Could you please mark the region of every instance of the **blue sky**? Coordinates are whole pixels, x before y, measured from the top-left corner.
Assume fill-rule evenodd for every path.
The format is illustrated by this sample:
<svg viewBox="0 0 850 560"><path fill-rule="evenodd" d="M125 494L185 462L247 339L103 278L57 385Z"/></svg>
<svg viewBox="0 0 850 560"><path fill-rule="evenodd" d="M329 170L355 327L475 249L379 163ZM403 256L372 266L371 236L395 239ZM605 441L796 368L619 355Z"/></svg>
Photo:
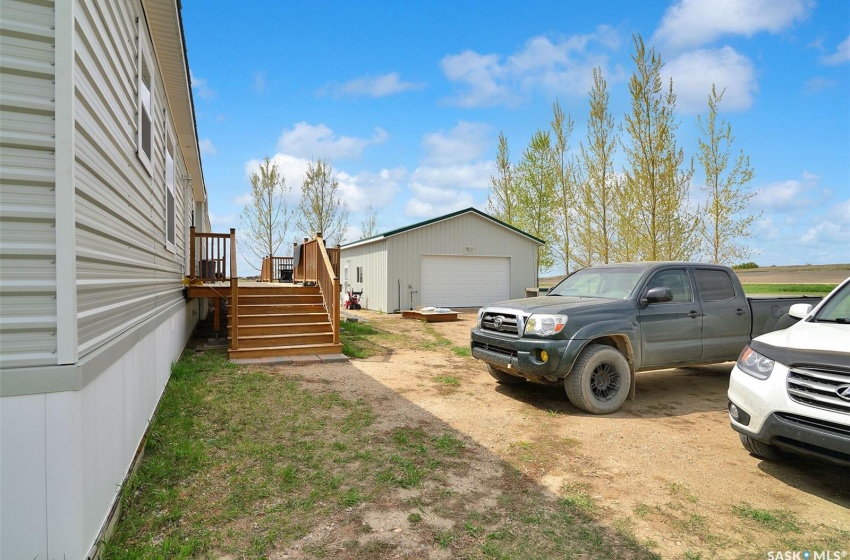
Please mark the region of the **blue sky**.
<svg viewBox="0 0 850 560"><path fill-rule="evenodd" d="M690 201L697 205L704 197L698 187L705 181L697 161L697 114L705 114L711 83L727 90L720 109L735 134L734 150L744 149L754 169L752 212L763 212L748 243L759 265L849 263L850 251L850 4L844 0L680 0L668 3L620 1L574 2L535 1L511 2L287 2L183 0L183 15L198 129L213 230L240 228L239 215L249 189L248 174L263 156L276 158L292 191L290 206L296 206L304 170L312 157L331 160L350 213L349 241L359 238L364 209L371 203L377 213L379 231L386 231L471 206L484 210L500 132L506 135L515 164L536 129L548 129L555 99L576 123L570 142L574 151L585 138L592 68L601 67L608 84L612 111L619 123L629 108L628 79L633 69L633 34L639 34L660 53L677 96L678 144L696 161ZM288 239L300 237L292 225Z"/></svg>

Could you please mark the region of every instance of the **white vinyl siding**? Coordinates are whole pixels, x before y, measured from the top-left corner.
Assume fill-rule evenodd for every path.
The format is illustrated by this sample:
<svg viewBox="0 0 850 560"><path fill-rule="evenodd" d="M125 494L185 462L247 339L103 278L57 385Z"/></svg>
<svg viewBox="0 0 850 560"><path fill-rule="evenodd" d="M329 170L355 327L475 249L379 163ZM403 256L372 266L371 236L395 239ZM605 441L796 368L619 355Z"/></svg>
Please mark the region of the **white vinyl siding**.
<svg viewBox="0 0 850 560"><path fill-rule="evenodd" d="M453 307L465 307L482 306L489 303L510 299L510 257L485 257L446 255L421 255L421 292L420 299L422 306Z"/></svg>
<svg viewBox="0 0 850 560"><path fill-rule="evenodd" d="M55 126L54 7L51 2L32 3L3 0L0 21L0 130L0 263L0 340L0 368L56 364L57 351L55 161Z"/></svg>

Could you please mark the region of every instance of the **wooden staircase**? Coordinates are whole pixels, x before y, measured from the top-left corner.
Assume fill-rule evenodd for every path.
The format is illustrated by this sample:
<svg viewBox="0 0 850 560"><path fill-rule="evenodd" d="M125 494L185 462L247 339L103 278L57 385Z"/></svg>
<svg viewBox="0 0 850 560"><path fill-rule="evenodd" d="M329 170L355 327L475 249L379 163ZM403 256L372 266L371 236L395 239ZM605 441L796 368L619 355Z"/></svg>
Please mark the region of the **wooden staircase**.
<svg viewBox="0 0 850 560"><path fill-rule="evenodd" d="M324 304L322 294L319 287L269 285L265 286L245 286L239 288L238 303L238 349L234 350L231 340L229 355L230 359L236 359L331 354L341 353L342 344L334 344L333 325ZM228 307L228 323L232 324L233 305Z"/></svg>

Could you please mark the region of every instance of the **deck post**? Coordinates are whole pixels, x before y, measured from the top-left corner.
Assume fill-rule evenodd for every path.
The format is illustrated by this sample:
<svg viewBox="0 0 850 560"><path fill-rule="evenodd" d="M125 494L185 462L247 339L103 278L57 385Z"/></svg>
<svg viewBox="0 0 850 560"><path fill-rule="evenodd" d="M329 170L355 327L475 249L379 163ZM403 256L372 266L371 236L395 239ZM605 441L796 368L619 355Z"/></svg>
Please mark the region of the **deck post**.
<svg viewBox="0 0 850 560"><path fill-rule="evenodd" d="M230 267L231 299L232 310L231 313L231 343L230 348L237 351L239 347L238 334L238 283L237 262L236 239L235 228L230 228Z"/></svg>
<svg viewBox="0 0 850 560"><path fill-rule="evenodd" d="M195 227L193 224L190 228L190 269L189 278L194 280L196 276L195 263Z"/></svg>

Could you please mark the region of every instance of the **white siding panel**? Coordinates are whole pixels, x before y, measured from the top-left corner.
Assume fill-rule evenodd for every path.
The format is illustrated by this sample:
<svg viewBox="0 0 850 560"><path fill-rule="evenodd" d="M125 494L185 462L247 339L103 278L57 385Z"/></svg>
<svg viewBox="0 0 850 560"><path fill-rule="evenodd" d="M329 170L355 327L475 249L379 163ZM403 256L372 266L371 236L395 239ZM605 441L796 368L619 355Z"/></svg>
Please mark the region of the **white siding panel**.
<svg viewBox="0 0 850 560"><path fill-rule="evenodd" d="M142 17L142 29L145 34L144 13L126 2L81 0L76 8L76 143L75 185L76 189L77 299L78 334L80 355L85 355L145 318L153 315L180 300L184 269L185 215L178 211L178 252L172 253L165 248L164 215L164 155L165 131L172 128L162 80L155 68L152 94L154 99L152 172L143 166L136 154L136 17ZM183 206L183 189L178 189L177 208ZM178 152L177 165L182 177L184 168Z"/></svg>
<svg viewBox="0 0 850 560"><path fill-rule="evenodd" d="M450 307L474 307L508 299L510 295L510 257L475 257L463 256L423 255L421 259L421 303L425 306Z"/></svg>
<svg viewBox="0 0 850 560"><path fill-rule="evenodd" d="M56 364L55 170L54 71L54 12L52 2L30 2L0 0L0 124L0 260L0 339L0 368Z"/></svg>
<svg viewBox="0 0 850 560"><path fill-rule="evenodd" d="M0 470L0 495L3 501L0 510L0 558L19 559L44 558L47 547L46 480L45 395L29 395L3 398L0 407L0 454L3 458L3 464Z"/></svg>
<svg viewBox="0 0 850 560"><path fill-rule="evenodd" d="M388 286L386 241L379 241L371 244L344 250L341 256L340 284L343 292L352 289L356 291L363 291L361 298L361 304L363 308L384 312L392 312L398 308L395 285L391 291ZM356 273L357 267L363 267L363 282L358 283ZM348 266L347 279L345 270Z"/></svg>

